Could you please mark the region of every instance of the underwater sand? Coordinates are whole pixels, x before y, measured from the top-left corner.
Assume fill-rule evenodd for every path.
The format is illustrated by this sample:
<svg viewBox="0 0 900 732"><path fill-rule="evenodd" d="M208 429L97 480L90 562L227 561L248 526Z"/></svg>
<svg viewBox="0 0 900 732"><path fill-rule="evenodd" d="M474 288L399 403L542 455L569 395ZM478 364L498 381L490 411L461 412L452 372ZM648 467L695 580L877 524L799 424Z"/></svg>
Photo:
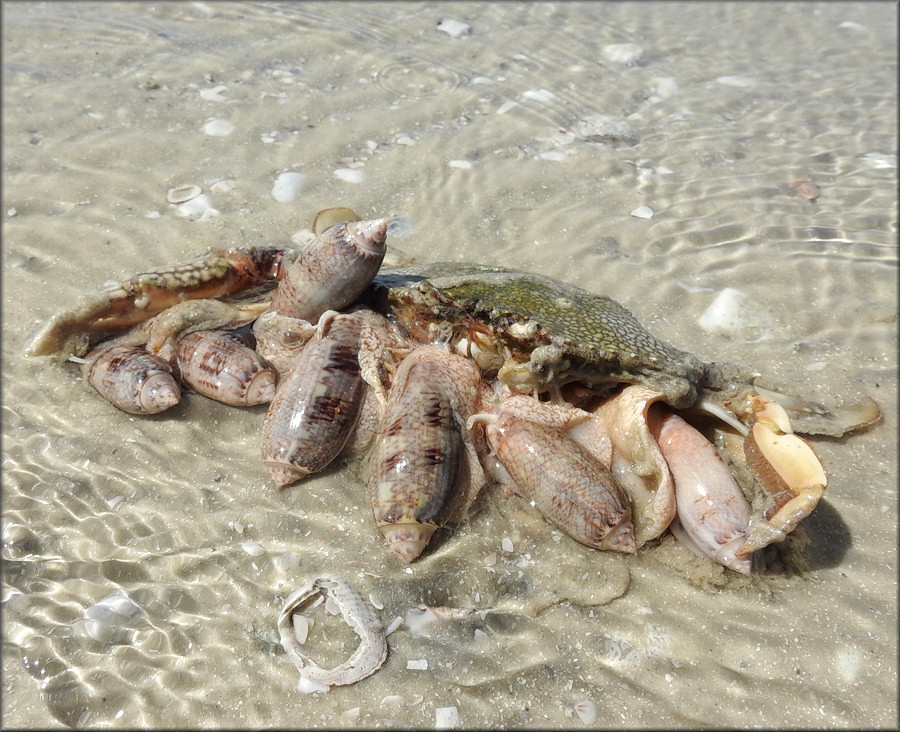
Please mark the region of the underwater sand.
<svg viewBox="0 0 900 732"><path fill-rule="evenodd" d="M585 727L574 705L592 700L602 727L897 727L897 6L884 3L5 3L3 10L3 727L434 727L439 708L456 707L460 727ZM873 397L884 409L884 423L854 436L810 439L830 474L826 497L763 571L747 579L692 554L669 536L631 557L595 552L552 529L522 501L488 489L467 523L440 531L421 560L404 567L388 555L353 465L340 459L321 476L277 493L258 459L263 407L237 410L190 393L176 409L145 419L120 412L83 386L77 367L22 355L39 325L108 283L218 247L269 242L289 243L319 209L340 205L395 220L388 244L419 260L473 261L538 271L617 298L656 335L705 359L743 363L783 389L833 406ZM306 696L277 638L275 618L291 591L324 572L341 574L380 605L383 622L413 617L419 604L473 612L392 633L385 667L355 685ZM735 336L707 332L697 321L720 291L736 287L757 303L763 326ZM140 608L111 643L85 633L85 611L116 591ZM588 141L597 114L627 121L635 137ZM207 198L184 210L166 201L169 188L197 184ZM301 186L275 198L272 187L282 172L302 173ZM330 652L351 651L355 639L331 627ZM794 180L812 180L821 192L812 202L788 186Z"/></svg>

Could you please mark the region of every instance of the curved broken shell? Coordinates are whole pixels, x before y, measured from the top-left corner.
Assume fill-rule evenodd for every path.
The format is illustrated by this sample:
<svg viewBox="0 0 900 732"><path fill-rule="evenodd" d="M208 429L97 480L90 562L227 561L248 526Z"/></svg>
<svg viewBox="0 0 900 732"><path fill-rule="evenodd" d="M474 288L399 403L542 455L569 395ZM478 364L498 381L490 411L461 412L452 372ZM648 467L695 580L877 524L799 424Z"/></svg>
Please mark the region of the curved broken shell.
<svg viewBox="0 0 900 732"><path fill-rule="evenodd" d="M199 196L202 191L199 186L187 184L175 187L168 190L167 195L167 202L174 204L180 204L191 200Z"/></svg>
<svg viewBox="0 0 900 732"><path fill-rule="evenodd" d="M295 592L288 598L278 618L277 625L282 645L288 656L300 672L301 678L307 681L328 686L352 684L374 673L384 664L387 656L387 643L384 629L373 608L356 590L340 577L326 575L312 581ZM316 602L320 593L324 594L339 610L344 620L360 638L360 644L355 652L345 661L332 669L324 669L311 660L304 650L295 630L294 615ZM306 623L300 622L302 628Z"/></svg>
<svg viewBox="0 0 900 732"><path fill-rule="evenodd" d="M338 224L353 221L359 221L360 218L352 209L344 207L335 207L319 210L313 219L311 227L314 233L318 236L330 228Z"/></svg>

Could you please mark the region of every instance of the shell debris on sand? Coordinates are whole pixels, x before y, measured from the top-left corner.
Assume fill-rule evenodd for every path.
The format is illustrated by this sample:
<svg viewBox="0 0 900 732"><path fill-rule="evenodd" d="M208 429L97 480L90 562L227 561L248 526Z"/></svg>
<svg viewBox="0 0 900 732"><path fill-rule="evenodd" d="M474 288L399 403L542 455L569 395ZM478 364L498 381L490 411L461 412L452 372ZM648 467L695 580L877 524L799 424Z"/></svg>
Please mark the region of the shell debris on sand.
<svg viewBox="0 0 900 732"><path fill-rule="evenodd" d="M586 117L578 121L575 130L581 139L588 142L614 145L635 146L639 141L639 135L629 123L623 119L604 114L595 114Z"/></svg>
<svg viewBox="0 0 900 732"><path fill-rule="evenodd" d="M722 290L698 319L698 325L709 333L748 340L761 340L771 337L771 330L775 324L773 319L766 309L741 290L728 287Z"/></svg>
<svg viewBox="0 0 900 732"><path fill-rule="evenodd" d="M342 168L334 170L334 176L345 182L357 184L362 183L364 179L364 174L361 170L349 168Z"/></svg>
<svg viewBox="0 0 900 732"><path fill-rule="evenodd" d="M277 627L282 645L290 659L300 672L299 689L304 692L327 691L330 686L351 684L367 677L382 667L387 657L387 643L384 629L374 609L356 590L340 577L328 575L311 581L288 597L277 621ZM295 621L295 615L304 610L320 605L323 593L326 597L325 608L335 614L339 613L343 619L361 639L357 649L348 659L331 669L325 669L317 665L304 650L305 636L312 624L306 619Z"/></svg>
<svg viewBox="0 0 900 732"><path fill-rule="evenodd" d="M460 38L470 34L472 29L471 26L463 22L451 19L441 19L436 24L437 29L445 33L454 38Z"/></svg>
<svg viewBox="0 0 900 732"><path fill-rule="evenodd" d="M458 727L460 722L459 712L457 706L449 706L447 707L439 707L435 709L435 729L452 729Z"/></svg>
<svg viewBox="0 0 900 732"><path fill-rule="evenodd" d="M169 203L178 204L184 203L197 197L202 193L202 189L196 185L188 184L171 188L167 192L167 200Z"/></svg>
<svg viewBox="0 0 900 732"><path fill-rule="evenodd" d="M202 128L203 132L208 135L218 137L224 137L230 135L235 129L235 125L228 120L220 119L212 119L205 123Z"/></svg>
<svg viewBox="0 0 900 732"><path fill-rule="evenodd" d="M645 219L650 219L654 215L654 211L650 206L643 205L636 208L629 213L633 217Z"/></svg>
<svg viewBox="0 0 900 732"><path fill-rule="evenodd" d="M628 68L635 66L642 59L644 52L644 48L638 44L632 43L624 43L620 44L611 44L604 47L602 53L604 58L615 63L618 63Z"/></svg>
<svg viewBox="0 0 900 732"><path fill-rule="evenodd" d="M218 214L218 210L212 207L211 200L208 195L202 193L197 196L178 204L175 211L178 216L195 220L205 220Z"/></svg>
<svg viewBox="0 0 900 732"><path fill-rule="evenodd" d="M84 613L83 627L86 634L95 640L109 644L128 642L130 633L130 626L143 614L143 610L122 590L116 590L95 604L87 608Z"/></svg>
<svg viewBox="0 0 900 732"><path fill-rule="evenodd" d="M573 706L573 710L582 722L588 725L592 725L596 722L598 715L596 705L592 700L582 700L577 702Z"/></svg>
<svg viewBox="0 0 900 732"><path fill-rule="evenodd" d="M307 176L303 173L292 171L287 171L278 175L273 185L271 192L274 199L281 203L288 203L296 199L306 182Z"/></svg>

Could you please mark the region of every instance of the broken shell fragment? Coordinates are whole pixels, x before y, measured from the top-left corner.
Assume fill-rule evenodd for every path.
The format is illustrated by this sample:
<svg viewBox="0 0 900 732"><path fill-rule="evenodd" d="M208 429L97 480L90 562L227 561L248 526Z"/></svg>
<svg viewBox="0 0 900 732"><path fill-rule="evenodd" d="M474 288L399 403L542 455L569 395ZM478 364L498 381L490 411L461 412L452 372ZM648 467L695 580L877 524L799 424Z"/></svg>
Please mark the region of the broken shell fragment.
<svg viewBox="0 0 900 732"><path fill-rule="evenodd" d="M352 209L344 207L334 207L319 210L313 219L311 228L317 237L332 227L339 224L354 221L359 221L360 218Z"/></svg>
<svg viewBox="0 0 900 732"><path fill-rule="evenodd" d="M180 204L191 200L199 196L202 192L200 187L195 185L181 185L168 190L167 195L167 202L174 204Z"/></svg>
<svg viewBox="0 0 900 732"><path fill-rule="evenodd" d="M300 672L302 680L327 686L352 684L371 675L383 665L387 657L387 643L383 627L374 610L353 587L340 577L327 575L314 580L293 593L287 600L278 618L277 625L281 642L288 656ZM360 638L360 644L355 652L345 661L332 669L324 669L309 658L296 634L293 616L317 601L319 593L324 593L336 606L344 620Z"/></svg>

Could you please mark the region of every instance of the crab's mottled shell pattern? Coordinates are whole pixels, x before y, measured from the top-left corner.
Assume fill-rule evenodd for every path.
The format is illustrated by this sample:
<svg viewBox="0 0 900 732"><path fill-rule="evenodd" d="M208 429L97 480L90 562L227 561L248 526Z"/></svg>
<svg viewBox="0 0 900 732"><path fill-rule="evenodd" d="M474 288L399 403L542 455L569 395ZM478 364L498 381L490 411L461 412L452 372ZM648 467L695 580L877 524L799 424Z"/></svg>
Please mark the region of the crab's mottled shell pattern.
<svg viewBox="0 0 900 732"><path fill-rule="evenodd" d="M543 346L556 348L556 360L568 362L564 379L612 387L621 383L642 383L665 395L667 402L676 407L688 406L697 400L697 391L707 380L707 366L689 353L674 348L651 335L628 310L614 300L545 276L485 266L440 263L379 273L373 289L376 306L387 310L417 338L423 338L434 324L471 327L474 322L487 325L519 361L531 361L540 369L532 354ZM559 382L560 373L549 377Z"/></svg>

